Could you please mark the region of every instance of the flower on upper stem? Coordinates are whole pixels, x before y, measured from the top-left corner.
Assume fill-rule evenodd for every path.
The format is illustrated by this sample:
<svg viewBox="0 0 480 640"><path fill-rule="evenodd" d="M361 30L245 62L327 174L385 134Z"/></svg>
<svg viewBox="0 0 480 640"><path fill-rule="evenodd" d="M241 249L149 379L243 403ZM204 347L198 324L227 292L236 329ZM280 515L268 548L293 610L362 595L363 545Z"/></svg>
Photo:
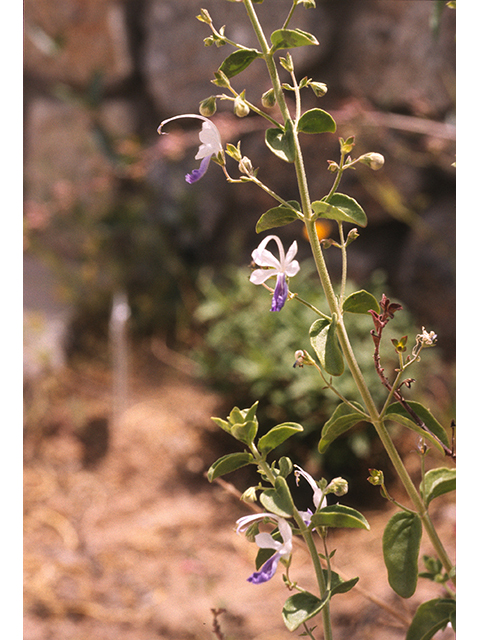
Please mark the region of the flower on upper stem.
<svg viewBox="0 0 480 640"><path fill-rule="evenodd" d="M316 510L325 507L327 503L325 495L325 491L320 488L312 476L306 472L299 466L295 465L296 469L294 473L296 478L297 485L298 485L300 476L305 478L313 490L313 502ZM310 524L311 517L314 513L309 509L306 511L298 511L307 526Z"/></svg>
<svg viewBox="0 0 480 640"><path fill-rule="evenodd" d="M198 151L195 157L196 160L201 160L200 167L185 176L185 180L190 184L194 183L204 176L208 168L211 157L223 152L222 142L218 129L212 121L203 116L195 114L185 114L172 117L161 122L157 130L158 134L163 134L162 128L167 123L180 118L195 118L203 121L202 128L199 134L199 138L201 143Z"/></svg>
<svg viewBox="0 0 480 640"><path fill-rule="evenodd" d="M254 572L247 580L254 584L258 584L263 583L271 579L275 573L279 562L281 558L288 560L292 552L292 531L290 526L284 518L271 513L261 513L240 518L237 522L237 533L244 532L255 522L268 518L277 522L278 529L283 541L275 540L271 534L264 532L258 533L255 537L255 542L260 549L272 549L276 552L261 566L259 570Z"/></svg>
<svg viewBox="0 0 480 640"><path fill-rule="evenodd" d="M288 291L287 277L292 277L296 275L300 268L299 262L293 258L297 252L297 245L296 241L293 242L285 255L283 244L276 235L268 235L251 254L255 264L262 268L257 269L253 271L250 277L250 281L256 285L261 285L269 278L273 276L277 277L276 284L272 300L271 311L280 311L283 307L288 297ZM278 247L279 255L279 260L265 247L271 240L275 241Z"/></svg>

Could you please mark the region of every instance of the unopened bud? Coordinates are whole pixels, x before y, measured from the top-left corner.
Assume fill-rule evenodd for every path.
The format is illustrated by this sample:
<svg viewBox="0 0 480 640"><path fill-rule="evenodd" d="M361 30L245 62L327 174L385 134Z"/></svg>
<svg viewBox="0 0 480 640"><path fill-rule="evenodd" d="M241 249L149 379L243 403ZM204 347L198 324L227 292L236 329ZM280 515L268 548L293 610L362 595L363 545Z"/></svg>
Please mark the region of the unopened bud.
<svg viewBox="0 0 480 640"><path fill-rule="evenodd" d="M244 156L243 156L240 161L238 167L240 172L246 175L253 175L254 173L254 169L251 161L248 157Z"/></svg>
<svg viewBox="0 0 480 640"><path fill-rule="evenodd" d="M323 97L327 92L328 90L327 84L319 82L311 81L310 80L309 85L312 90L317 98Z"/></svg>
<svg viewBox="0 0 480 640"><path fill-rule="evenodd" d="M241 500L248 503L252 503L252 504L256 502L256 487L252 486L245 490L241 497Z"/></svg>
<svg viewBox="0 0 480 640"><path fill-rule="evenodd" d="M234 112L237 117L244 117L248 115L250 111L250 109L244 100L244 92L235 98L234 103Z"/></svg>
<svg viewBox="0 0 480 640"><path fill-rule="evenodd" d="M373 469L369 469L370 475L368 479L368 480L372 485L377 486L381 485L380 486L384 484L384 476L382 471L380 470Z"/></svg>
<svg viewBox="0 0 480 640"><path fill-rule="evenodd" d="M341 152L345 154L350 153L355 145L355 140L354 136L351 136L345 140L342 138L339 139L340 143ZM351 162L351 158L347 158L347 162L349 163Z"/></svg>
<svg viewBox="0 0 480 640"><path fill-rule="evenodd" d="M215 114L216 110L216 96L211 96L200 103L199 111L201 115L205 117L209 117Z"/></svg>
<svg viewBox="0 0 480 640"><path fill-rule="evenodd" d="M275 106L276 102L276 98L274 89L273 88L263 93L263 94L261 98L262 105L266 108L271 108Z"/></svg>
<svg viewBox="0 0 480 640"><path fill-rule="evenodd" d="M357 228L352 228L349 232L347 236L346 242L346 246L348 246L359 237L359 233Z"/></svg>
<svg viewBox="0 0 480 640"><path fill-rule="evenodd" d="M338 497L345 495L348 491L348 482L343 478L337 477L330 482L327 487L326 493L332 493Z"/></svg>
<svg viewBox="0 0 480 640"><path fill-rule="evenodd" d="M373 152L362 155L358 160L362 163L370 167L374 171L378 170L382 168L384 164L384 156L381 154Z"/></svg>

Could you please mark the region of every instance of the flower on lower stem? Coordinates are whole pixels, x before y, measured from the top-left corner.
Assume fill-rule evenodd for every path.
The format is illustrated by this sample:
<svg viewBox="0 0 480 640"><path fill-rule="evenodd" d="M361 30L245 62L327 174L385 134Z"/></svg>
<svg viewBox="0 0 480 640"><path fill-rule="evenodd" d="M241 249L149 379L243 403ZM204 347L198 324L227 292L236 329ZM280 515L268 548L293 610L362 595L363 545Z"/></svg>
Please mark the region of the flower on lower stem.
<svg viewBox="0 0 480 640"><path fill-rule="evenodd" d="M259 570L253 573L247 580L254 584L259 584L267 581L271 579L275 573L280 560L281 559L289 560L292 552L292 531L290 526L284 518L271 513L262 513L243 517L237 520L237 533L244 532L255 522L268 518L277 522L278 529L283 541L275 540L271 534L264 532L258 533L255 537L255 542L260 549L272 549L276 552L261 566Z"/></svg>
<svg viewBox="0 0 480 640"><path fill-rule="evenodd" d="M199 134L199 138L201 143L198 151L195 157L196 160L201 160L200 167L185 176L185 180L190 184L194 183L204 176L208 168L211 157L223 152L222 142L218 129L212 121L203 116L195 114L182 114L162 121L157 130L158 134L163 134L162 128L167 123L180 118L195 118L203 121L202 128Z"/></svg>
<svg viewBox="0 0 480 640"><path fill-rule="evenodd" d="M253 270L249 280L256 285L261 285L268 279L273 276L277 277L276 284L272 300L271 311L280 311L283 307L288 297L288 291L287 277L292 277L296 275L300 268L299 262L293 258L297 252L297 245L296 240L292 243L286 254L281 240L275 235L267 235L252 253L253 262L258 266L263 268ZM277 245L279 253L278 260L266 247L271 240L275 241Z"/></svg>

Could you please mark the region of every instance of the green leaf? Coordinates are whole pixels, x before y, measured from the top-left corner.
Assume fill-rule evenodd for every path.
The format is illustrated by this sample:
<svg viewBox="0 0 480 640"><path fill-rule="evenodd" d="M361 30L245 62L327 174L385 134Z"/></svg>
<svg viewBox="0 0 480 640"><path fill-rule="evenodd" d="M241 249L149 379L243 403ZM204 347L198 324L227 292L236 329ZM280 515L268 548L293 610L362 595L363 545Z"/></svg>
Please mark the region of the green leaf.
<svg viewBox="0 0 480 640"><path fill-rule="evenodd" d="M418 514L402 511L394 514L387 524L383 536L383 555L388 574L388 581L393 590L404 599L412 596L416 589L418 574L418 557L422 531L421 521Z"/></svg>
<svg viewBox="0 0 480 640"><path fill-rule="evenodd" d="M390 405L385 413L385 418L396 422L414 431L435 445L438 450L444 453L444 449L439 443L436 438L447 446L449 446L448 437L443 427L421 403L414 401L409 401L407 403L425 424L427 427L436 437L432 436L418 425L401 403L397 402Z"/></svg>
<svg viewBox="0 0 480 640"><path fill-rule="evenodd" d="M336 572L332 571L331 574L331 588L330 593L332 597L337 594L341 594L345 593L349 591L356 585L359 580L358 577L348 580L343 580ZM328 570L322 569L325 577L326 584L328 580Z"/></svg>
<svg viewBox="0 0 480 640"><path fill-rule="evenodd" d="M260 496L260 501L267 511L284 518L292 516L295 508L285 478L278 476L275 481L275 485L273 489L266 489Z"/></svg>
<svg viewBox="0 0 480 640"><path fill-rule="evenodd" d="M430 640L439 629L444 629L454 616L456 605L455 601L451 599L442 599L438 598L425 602L419 606L414 616L411 624L407 632L406 640Z"/></svg>
<svg viewBox="0 0 480 640"><path fill-rule="evenodd" d="M289 30L291 29L281 29L274 31L271 35L272 48L271 51L272 53L280 49L284 49L309 45L318 45L319 43L315 36L299 29Z"/></svg>
<svg viewBox="0 0 480 640"><path fill-rule="evenodd" d="M270 128L266 130L265 137L265 141L268 148L278 157L287 162L291 163L295 161L295 147L291 120L286 122L285 129L275 128Z"/></svg>
<svg viewBox="0 0 480 640"><path fill-rule="evenodd" d="M321 509L311 516L311 522L316 527L356 528L370 530L370 526L368 522L360 512L348 506L338 504L334 504Z"/></svg>
<svg viewBox="0 0 480 640"><path fill-rule="evenodd" d="M302 133L315 134L328 132L332 133L336 131L336 123L332 116L324 110L318 108L314 108L304 113L299 119L297 125L297 130Z"/></svg>
<svg viewBox="0 0 480 640"><path fill-rule="evenodd" d="M295 594L288 598L282 610L282 615L285 625L290 632L295 631L299 626L319 613L328 601L328 595L321 600L316 596L308 592L305 591Z"/></svg>
<svg viewBox="0 0 480 640"><path fill-rule="evenodd" d="M452 468L437 468L427 471L421 484L420 488L423 498L428 506L433 499L448 492L456 490L456 469Z"/></svg>
<svg viewBox="0 0 480 640"><path fill-rule="evenodd" d="M256 419L232 425L230 433L235 438L244 444L251 445L256 435L258 428L258 422Z"/></svg>
<svg viewBox="0 0 480 640"><path fill-rule="evenodd" d="M340 348L336 334L336 314L333 314L331 323L328 319L322 318L318 319L311 325L309 333L311 343L319 359L321 365L326 372L334 376L340 376L344 370L343 354Z"/></svg>
<svg viewBox="0 0 480 640"><path fill-rule="evenodd" d="M362 207L352 198L344 194L335 193L326 200L316 201L312 203L312 209L314 213L314 219L321 218L343 221L358 225L362 227L366 226L368 222L367 217Z"/></svg>
<svg viewBox="0 0 480 640"><path fill-rule="evenodd" d="M207 477L210 483L216 478L231 472L249 464L254 461L253 456L247 452L236 452L238 453L228 454L220 458L212 464L207 473Z"/></svg>
<svg viewBox="0 0 480 640"><path fill-rule="evenodd" d="M259 450L262 454L266 454L273 450L294 434L303 431L303 427L299 424L290 422L286 422L276 426L260 438L257 445Z"/></svg>
<svg viewBox="0 0 480 640"><path fill-rule="evenodd" d="M223 72L228 78L230 78L238 74L248 67L254 60L262 56L260 52L254 49L240 49L229 55L224 61L219 68L219 71Z"/></svg>
<svg viewBox="0 0 480 640"><path fill-rule="evenodd" d="M287 207L283 205L270 209L261 216L256 225L256 232L259 233L273 228L287 225L299 219L299 217L296 211L300 211L300 206L298 202L294 201L290 201L291 207Z"/></svg>
<svg viewBox="0 0 480 640"><path fill-rule="evenodd" d="M373 310L380 314L380 307L375 297L370 293L364 290L360 290L349 295L345 300L343 304L343 311L346 312L361 314L368 314L369 310Z"/></svg>
<svg viewBox="0 0 480 640"><path fill-rule="evenodd" d="M361 412L361 405L354 403L360 409L357 411L352 407L344 403L338 405L330 418L324 425L322 431L322 435L318 447L320 453L324 453L332 441L352 427L365 419L365 417Z"/></svg>

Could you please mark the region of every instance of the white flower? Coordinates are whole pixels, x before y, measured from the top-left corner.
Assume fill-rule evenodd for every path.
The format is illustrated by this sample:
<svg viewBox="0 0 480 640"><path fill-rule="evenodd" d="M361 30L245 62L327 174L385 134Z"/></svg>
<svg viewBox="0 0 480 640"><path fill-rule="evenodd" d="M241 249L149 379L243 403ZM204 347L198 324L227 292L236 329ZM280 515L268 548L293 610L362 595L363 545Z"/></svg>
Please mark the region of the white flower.
<svg viewBox="0 0 480 640"><path fill-rule="evenodd" d="M254 584L259 584L270 580L275 573L279 562L281 558L288 559L292 552L292 531L290 526L285 519L274 514L268 513L262 513L243 517L237 520L237 533L243 532L254 522L268 518L277 522L278 529L283 541L275 540L271 534L264 532L258 533L255 537L255 542L259 548L266 549L272 549L276 552L260 567L259 571L254 572L247 580Z"/></svg>
<svg viewBox="0 0 480 640"><path fill-rule="evenodd" d="M250 281L256 285L261 285L269 278L273 276L277 276L277 281L272 300L271 311L280 311L288 297L288 287L286 278L295 276L298 272L300 268L299 262L293 258L297 252L297 245L296 241L293 242L285 255L283 244L276 235L269 235L263 239L259 245L252 253L252 257L255 264L262 268L254 270L250 277ZM279 255L279 260L265 247L271 240L275 241L278 247Z"/></svg>
<svg viewBox="0 0 480 640"><path fill-rule="evenodd" d="M295 473L297 484L299 483L299 476L303 476L307 480L313 491L313 503L316 510L327 506L327 502L324 493L312 476L306 472L299 466L295 465L296 468ZM309 509L305 512L299 512L307 526L310 522L311 516L313 515L312 511Z"/></svg>
<svg viewBox="0 0 480 640"><path fill-rule="evenodd" d="M196 160L202 160L199 169L195 169L185 177L186 181L191 184L199 180L207 171L211 157L222 152L223 150L221 138L218 129L212 121L203 116L195 114L183 114L164 120L159 126L157 130L158 134L163 134L162 128L167 123L180 118L195 118L203 121L202 128L199 134L199 138L201 143L198 151L195 157Z"/></svg>

